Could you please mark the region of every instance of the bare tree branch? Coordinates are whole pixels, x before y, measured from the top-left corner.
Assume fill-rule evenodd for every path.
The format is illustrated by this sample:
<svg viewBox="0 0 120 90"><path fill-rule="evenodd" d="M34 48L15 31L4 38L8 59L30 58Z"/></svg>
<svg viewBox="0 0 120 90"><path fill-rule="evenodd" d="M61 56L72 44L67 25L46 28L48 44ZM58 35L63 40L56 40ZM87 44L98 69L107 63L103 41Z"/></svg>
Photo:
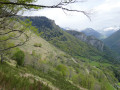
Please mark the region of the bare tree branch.
<svg viewBox="0 0 120 90"><path fill-rule="evenodd" d="M7 48L1 49L0 50L1 51L5 51L16 47L24 45L29 39L29 37L25 32L24 34L26 37L25 41L15 45Z"/></svg>
<svg viewBox="0 0 120 90"><path fill-rule="evenodd" d="M23 26L24 28L16 29L14 27L15 24L17 24L13 21L11 23L9 23L9 18L7 19L6 18L5 19L3 18L3 21L6 19L6 21L4 22L1 21L2 24L4 24L2 26L0 24L1 28L3 28L3 31L2 31L3 33L0 33L1 38L2 36L8 36L6 39L2 39L2 40L0 40L0 42L2 43L2 42L7 42L8 40L10 40L10 39L16 39L16 40L19 39L19 37L23 35L25 36L24 41L20 42L17 44L12 46L6 47L5 48L2 48L0 49L0 53L1 51L3 52L7 50L11 49L16 47L24 45L29 40L29 36L25 32L27 27L28 28L28 26ZM20 33L19 35L16 36L17 35L10 37L8 36L10 33L19 32L17 34ZM20 20L17 19L17 22L21 23L23 25ZM16 20L15 17L10 17L13 18L14 20ZM5 31L7 31L6 33ZM11 25L11 24L13 24ZM4 26L2 27L2 26ZM0 29L1 30L1 29ZM5 33L4 32L5 32Z"/></svg>
<svg viewBox="0 0 120 90"><path fill-rule="evenodd" d="M0 36L5 36L9 34L9 33L16 32L21 33L17 36L11 37L6 38L8 39L0 40L0 42L4 42L10 40L10 39L14 39L19 38L23 33L25 37L26 37L24 41L23 42L19 42L18 44L7 48L1 49L0 50L0 51L4 51L20 46L24 45L29 39L29 37L25 32L26 27L25 29L24 27L24 30L18 30L13 27L15 26L10 26L10 23L6 22L7 20L4 21L4 16L6 18L7 16L7 18L12 16L16 16L17 14L21 9L21 8L25 9L29 9L33 8L34 9L35 7L46 8L58 8L63 10L63 11L78 12L82 13L86 16L91 20L89 16L89 14L84 11L80 10L69 9L64 7L66 5L78 2L79 2L81 1L73 0L67 0L65 1L61 0L61 2L56 5L49 6L41 5L32 4L21 2L11 2L9 1L5 2L7 1L3 2L5 1L0 1L0 6L1 4L0 8L0 30L4 30L0 32ZM1 19L2 19L3 19L2 22ZM9 29L8 31L6 30ZM10 9L9 7L10 5ZM4 31L6 32L3 32Z"/></svg>
<svg viewBox="0 0 120 90"><path fill-rule="evenodd" d="M78 10L74 10L66 8L65 9L62 5L61 7L62 3L64 5L66 3L67 4L76 2L76 0L71 0L70 2L62 2L62 0L59 4L51 6L38 5L32 4L21 3L9 2L1 2L0 0L0 4L3 4L8 5L6 4L11 5L19 5L25 7L26 6L30 7L29 6L37 7L46 8L57 8L62 9L68 11L73 11L71 12L75 11L73 12L78 12L82 13L86 16L91 20L88 14L89 13L84 12L86 11Z"/></svg>

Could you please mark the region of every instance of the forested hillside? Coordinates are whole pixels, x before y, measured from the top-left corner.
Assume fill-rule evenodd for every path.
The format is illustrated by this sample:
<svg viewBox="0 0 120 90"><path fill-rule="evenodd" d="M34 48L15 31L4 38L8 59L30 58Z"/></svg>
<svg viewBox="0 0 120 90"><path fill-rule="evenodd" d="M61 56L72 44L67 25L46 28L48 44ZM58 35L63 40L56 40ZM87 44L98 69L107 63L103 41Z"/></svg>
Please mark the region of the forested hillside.
<svg viewBox="0 0 120 90"><path fill-rule="evenodd" d="M104 40L103 40L105 44L111 48L113 50L120 54L120 30L117 31L110 36Z"/></svg>

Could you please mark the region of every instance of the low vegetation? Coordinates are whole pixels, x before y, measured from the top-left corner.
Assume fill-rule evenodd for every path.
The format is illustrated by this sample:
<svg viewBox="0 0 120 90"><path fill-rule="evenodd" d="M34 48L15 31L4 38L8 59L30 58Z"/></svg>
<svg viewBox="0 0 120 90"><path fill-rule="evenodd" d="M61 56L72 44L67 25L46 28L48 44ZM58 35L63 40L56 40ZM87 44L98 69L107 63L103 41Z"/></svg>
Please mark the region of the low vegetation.
<svg viewBox="0 0 120 90"><path fill-rule="evenodd" d="M16 51L17 52L13 55L13 59L17 61L17 65L18 65L22 66L24 63L24 59L25 55L23 51L21 50L20 50Z"/></svg>
<svg viewBox="0 0 120 90"><path fill-rule="evenodd" d="M40 43L35 43L34 46L37 47L42 47L42 44Z"/></svg>
<svg viewBox="0 0 120 90"><path fill-rule="evenodd" d="M19 90L42 90L40 89L45 90L50 90L50 88L46 85L45 85L40 81L38 81L31 77L25 76L25 73L30 72L27 68L21 68L23 67L18 68L8 65L10 64L5 63L4 64L0 64L0 89L6 90L10 89L8 90L14 90L12 89Z"/></svg>

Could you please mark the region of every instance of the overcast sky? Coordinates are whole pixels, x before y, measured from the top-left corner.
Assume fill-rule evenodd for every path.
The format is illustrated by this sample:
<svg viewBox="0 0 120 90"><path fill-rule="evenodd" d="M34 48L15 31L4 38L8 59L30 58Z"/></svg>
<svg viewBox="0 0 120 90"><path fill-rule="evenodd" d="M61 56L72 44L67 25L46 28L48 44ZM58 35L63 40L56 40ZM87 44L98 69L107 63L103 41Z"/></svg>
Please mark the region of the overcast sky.
<svg viewBox="0 0 120 90"><path fill-rule="evenodd" d="M67 6L67 8L71 9L84 10L89 13L90 13L89 16L90 16L92 21L89 20L85 15L81 13L71 12L64 11L60 9L42 9L38 11L27 12L23 15L36 16L45 16L53 20L55 20L55 23L61 27L67 27L73 29L81 30L87 28L92 28L98 30L103 30L105 28L115 28L120 26L120 0L84 0L86 1L81 3L81 2L73 4ZM58 1L60 0L38 0L39 1L35 4L51 5L54 5L60 2Z"/></svg>

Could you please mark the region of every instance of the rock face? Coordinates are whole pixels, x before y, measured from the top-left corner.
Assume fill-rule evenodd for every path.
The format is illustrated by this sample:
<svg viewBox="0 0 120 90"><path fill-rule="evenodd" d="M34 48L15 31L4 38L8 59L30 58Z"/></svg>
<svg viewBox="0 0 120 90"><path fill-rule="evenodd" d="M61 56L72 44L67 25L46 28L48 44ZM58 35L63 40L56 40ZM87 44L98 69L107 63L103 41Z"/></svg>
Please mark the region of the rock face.
<svg viewBox="0 0 120 90"><path fill-rule="evenodd" d="M98 50L103 51L104 45L104 43L96 38L97 37L91 36L86 36L84 33L72 30L68 30L65 32L67 32L74 36L82 41L86 42L86 43L91 45L98 49Z"/></svg>
<svg viewBox="0 0 120 90"><path fill-rule="evenodd" d="M101 41L97 39L93 36L89 36L88 38L87 36L87 41L85 41L89 44L90 44L98 49L98 50L103 51L104 45L105 44Z"/></svg>

